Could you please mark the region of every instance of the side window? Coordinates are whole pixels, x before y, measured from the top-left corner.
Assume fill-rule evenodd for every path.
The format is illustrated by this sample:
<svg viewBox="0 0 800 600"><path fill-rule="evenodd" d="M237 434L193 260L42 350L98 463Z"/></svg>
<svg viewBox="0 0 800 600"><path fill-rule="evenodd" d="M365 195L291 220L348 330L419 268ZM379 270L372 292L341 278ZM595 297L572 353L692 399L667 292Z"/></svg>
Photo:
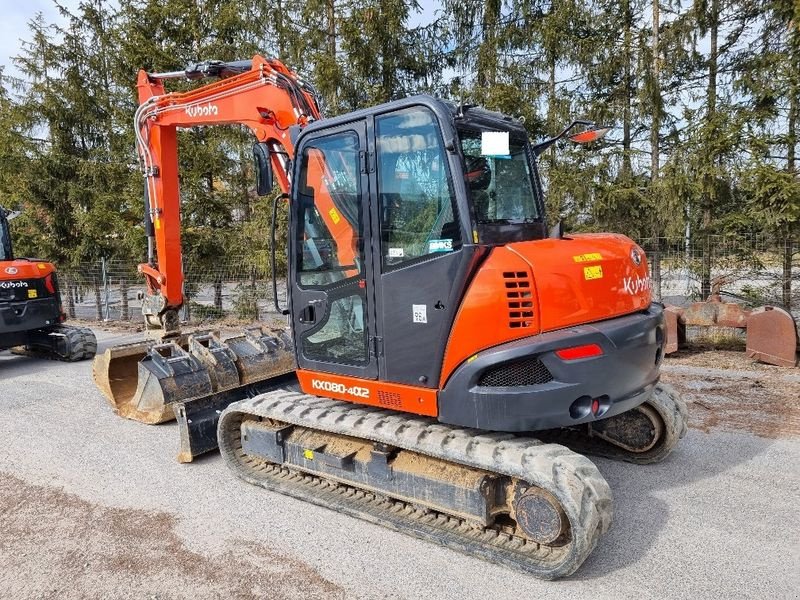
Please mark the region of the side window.
<svg viewBox="0 0 800 600"><path fill-rule="evenodd" d="M325 287L347 278L359 275L363 268L363 224L361 216L361 203L358 136L351 131L313 140L303 151L299 184L301 188L298 196L300 215L296 232L296 242L299 282L302 287Z"/></svg>
<svg viewBox="0 0 800 600"><path fill-rule="evenodd" d="M318 361L359 365L369 363L368 332L365 321L366 297L362 284L364 260L363 226L360 183L359 140L355 133L348 131L312 140L303 149L296 208L299 212L295 234L296 265L299 287L304 288L325 288L329 295L326 309L316 312L316 307L308 307L310 320L317 324L301 336L300 345L305 358Z"/></svg>
<svg viewBox="0 0 800 600"><path fill-rule="evenodd" d="M461 236L457 216L454 193L449 178L446 155L437 122L429 109L415 107L376 118L377 136L377 159L379 195L381 219L381 251L383 268L390 268L424 256L458 250L461 246Z"/></svg>

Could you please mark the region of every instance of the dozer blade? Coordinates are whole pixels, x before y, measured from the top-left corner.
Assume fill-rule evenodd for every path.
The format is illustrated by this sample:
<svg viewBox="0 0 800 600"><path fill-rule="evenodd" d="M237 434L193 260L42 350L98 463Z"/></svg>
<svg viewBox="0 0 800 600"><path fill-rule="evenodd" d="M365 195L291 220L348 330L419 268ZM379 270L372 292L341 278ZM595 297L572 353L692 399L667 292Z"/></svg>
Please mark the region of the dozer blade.
<svg viewBox="0 0 800 600"><path fill-rule="evenodd" d="M212 405L216 402L230 402L246 397L247 390L235 391L245 386L293 371L295 367L291 341L282 333L266 334L260 328L248 329L245 334L222 341L216 333L203 332L185 335L162 342L148 341L109 348L104 354L97 356L93 365L95 382L108 399L116 413L124 417L150 424L172 420L176 415L173 405L180 403L185 407L196 401L203 405ZM200 452L190 451L189 459ZM205 444L195 444L198 449Z"/></svg>

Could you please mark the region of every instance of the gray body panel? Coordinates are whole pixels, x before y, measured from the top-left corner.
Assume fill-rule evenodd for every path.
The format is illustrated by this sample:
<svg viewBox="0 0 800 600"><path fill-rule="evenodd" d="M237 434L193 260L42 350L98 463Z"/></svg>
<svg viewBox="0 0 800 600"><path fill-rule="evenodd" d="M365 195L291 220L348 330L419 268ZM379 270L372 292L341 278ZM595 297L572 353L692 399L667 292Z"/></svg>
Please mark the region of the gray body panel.
<svg viewBox="0 0 800 600"><path fill-rule="evenodd" d="M455 371L439 394L439 420L447 424L499 431L532 431L576 425L617 415L637 406L648 399L658 381L663 351L663 307L655 303L646 311L595 323L568 328L506 343L480 353L476 359L462 365ZM552 375L552 380L542 384L502 387L484 387L478 384L485 371L527 357L537 357ZM570 361L564 361L555 355L555 350L594 343L602 348L603 356ZM598 416L590 414L573 417L569 408L581 397L602 398L607 408Z"/></svg>

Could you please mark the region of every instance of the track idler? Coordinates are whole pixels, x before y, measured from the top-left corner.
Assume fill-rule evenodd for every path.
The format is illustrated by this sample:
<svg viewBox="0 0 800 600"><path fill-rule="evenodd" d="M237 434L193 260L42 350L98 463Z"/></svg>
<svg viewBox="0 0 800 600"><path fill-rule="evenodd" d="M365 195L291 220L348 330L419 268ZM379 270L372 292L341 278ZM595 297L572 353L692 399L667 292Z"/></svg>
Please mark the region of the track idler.
<svg viewBox="0 0 800 600"><path fill-rule="evenodd" d="M115 412L121 416L149 424L165 422L175 418L174 404L181 403L185 405L200 400L213 398L228 392L293 371L295 367L291 341L281 332L266 333L260 328L251 328L242 335L223 340L215 333L204 332L185 335L159 342L149 341L112 347L94 359L93 372L95 382L107 398ZM247 396L226 394L236 400Z"/></svg>

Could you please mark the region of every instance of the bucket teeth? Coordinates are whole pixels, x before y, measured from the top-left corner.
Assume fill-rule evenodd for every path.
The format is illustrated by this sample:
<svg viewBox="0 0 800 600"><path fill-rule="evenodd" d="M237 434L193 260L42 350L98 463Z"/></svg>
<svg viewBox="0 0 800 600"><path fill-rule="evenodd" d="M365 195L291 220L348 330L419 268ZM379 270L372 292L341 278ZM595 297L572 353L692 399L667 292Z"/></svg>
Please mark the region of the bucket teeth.
<svg viewBox="0 0 800 600"><path fill-rule="evenodd" d="M293 371L295 367L291 341L284 333L266 333L260 328L250 328L242 334L223 341L216 332L200 332L182 336L160 343L149 341L110 348L96 358L94 365L94 381L107 397L115 411L122 416L146 423L159 423L175 418L172 404L190 402L224 392L234 392L239 388Z"/></svg>

